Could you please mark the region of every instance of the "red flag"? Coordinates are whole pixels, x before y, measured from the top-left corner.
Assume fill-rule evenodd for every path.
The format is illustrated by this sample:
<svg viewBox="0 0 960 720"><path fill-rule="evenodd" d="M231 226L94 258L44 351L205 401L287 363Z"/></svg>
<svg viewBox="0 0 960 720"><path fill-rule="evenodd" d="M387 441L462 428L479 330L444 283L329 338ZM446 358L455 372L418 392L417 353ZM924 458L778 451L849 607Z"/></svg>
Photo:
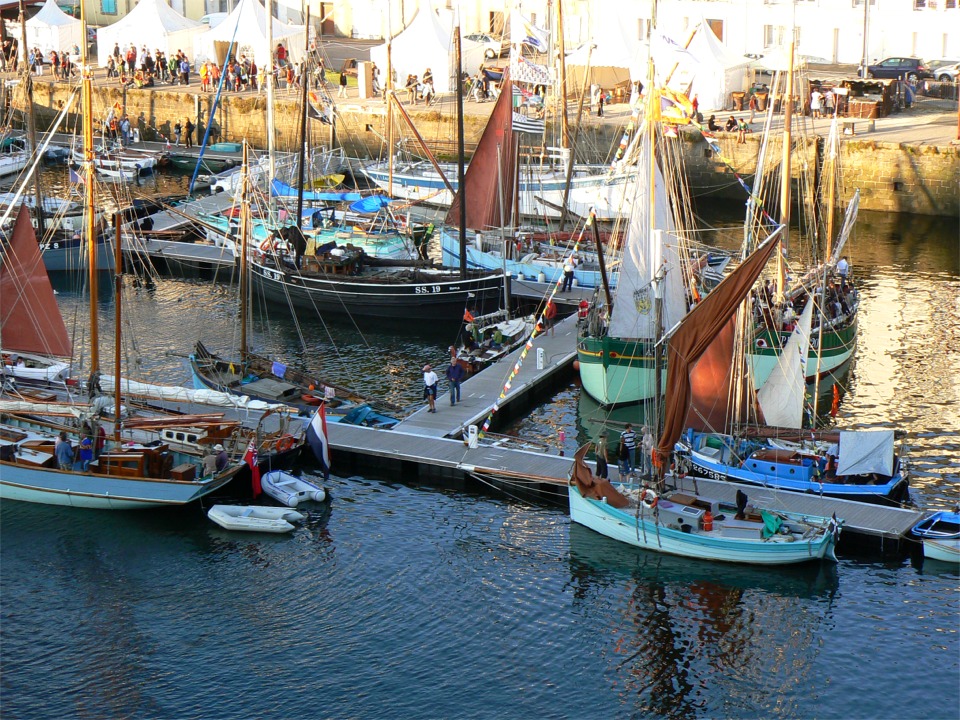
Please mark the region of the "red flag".
<svg viewBox="0 0 960 720"><path fill-rule="evenodd" d="M253 498L257 498L262 492L260 475L260 471L258 465L258 454L253 440L251 440L244 456L244 460L250 468L252 481Z"/></svg>
<svg viewBox="0 0 960 720"><path fill-rule="evenodd" d="M832 389L833 396L832 397L832 401L830 413L832 417L836 417L838 413L839 407L840 396L838 386L835 384Z"/></svg>
<svg viewBox="0 0 960 720"><path fill-rule="evenodd" d="M463 319L465 323L472 323L475 319L471 312L467 308L464 313Z"/></svg>

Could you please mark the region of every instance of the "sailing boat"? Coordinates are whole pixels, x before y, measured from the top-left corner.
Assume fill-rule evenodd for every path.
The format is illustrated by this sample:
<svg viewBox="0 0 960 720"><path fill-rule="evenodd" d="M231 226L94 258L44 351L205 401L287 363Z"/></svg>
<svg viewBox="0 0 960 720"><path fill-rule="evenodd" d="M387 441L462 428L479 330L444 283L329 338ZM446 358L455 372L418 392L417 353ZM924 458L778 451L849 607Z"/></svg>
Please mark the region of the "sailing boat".
<svg viewBox="0 0 960 720"><path fill-rule="evenodd" d="M571 520L621 542L657 552L717 561L769 565L794 564L819 559L836 560L833 549L843 522L838 520L749 506L747 495L740 493L736 506L729 506L688 491L668 490L661 492L631 483L615 487L607 480L594 477L583 460L589 445L577 452L568 490ZM666 391L664 427L658 442L656 466L663 469L681 432L690 406L692 373L699 358L723 332L778 244L772 236L682 320L667 342L669 384Z"/></svg>
<svg viewBox="0 0 960 720"><path fill-rule="evenodd" d="M242 464L227 464L218 469L202 467L193 457L174 452L164 443L139 444L133 443L121 444L121 394L116 391L114 401L114 445L98 453L93 448L100 443L95 422L85 421L76 445L68 436L69 429L26 419L12 419L0 424L0 498L46 504L105 509L135 509L184 504L197 500L223 486L241 470ZM96 243L94 211L95 204L91 88L91 72L84 45L82 67L87 241L92 251ZM89 271L91 359L92 379L100 373L96 253L91 251ZM118 304L115 367L119 376L120 354L120 308ZM72 418L76 408L54 406L40 409L54 413L65 412ZM9 318L3 318L19 325L23 318ZM100 398L94 398L93 408L101 407ZM85 15L81 5L81 20L85 29ZM116 282L119 297L120 279L118 275Z"/></svg>
<svg viewBox="0 0 960 720"><path fill-rule="evenodd" d="M251 228L249 193L251 183L246 143L241 168L240 203L240 359L235 361L222 358L209 351L202 342L198 342L194 351L189 358L195 387L208 389L295 407L304 412L314 410L323 402L336 419L381 427L391 427L397 423L396 419L372 410L365 399L353 392L324 381L319 378L249 352L247 343L249 275L249 251L248 244Z"/></svg>
<svg viewBox="0 0 960 720"><path fill-rule="evenodd" d="M655 359L655 350L663 335L684 317L697 294L689 269L681 202L668 196L671 189L683 184L682 180L667 184L661 166L669 154L656 152L656 147L671 141L661 135L659 119L660 92L653 88L648 95L646 117L636 145L638 182L631 184L636 190L624 236L618 283L612 309L599 300L594 304L586 331L578 340L578 358L583 389L602 405L637 403L658 396L665 386L664 369ZM671 172L682 172L677 166Z"/></svg>

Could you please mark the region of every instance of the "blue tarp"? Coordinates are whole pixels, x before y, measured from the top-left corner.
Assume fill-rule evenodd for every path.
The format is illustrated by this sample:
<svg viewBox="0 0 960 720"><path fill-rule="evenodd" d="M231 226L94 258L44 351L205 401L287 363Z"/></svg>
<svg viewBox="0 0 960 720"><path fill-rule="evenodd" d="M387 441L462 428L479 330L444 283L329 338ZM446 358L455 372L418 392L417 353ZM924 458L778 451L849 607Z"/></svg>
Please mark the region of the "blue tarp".
<svg viewBox="0 0 960 720"><path fill-rule="evenodd" d="M363 196L357 192L317 191L304 191L303 195L303 199L313 201L342 202L352 202L362 200ZM272 193L274 197L297 197L297 190L287 184L275 179L272 183Z"/></svg>
<svg viewBox="0 0 960 720"><path fill-rule="evenodd" d="M382 195L371 195L363 198L351 203L350 208L351 211L362 213L375 213L396 200Z"/></svg>

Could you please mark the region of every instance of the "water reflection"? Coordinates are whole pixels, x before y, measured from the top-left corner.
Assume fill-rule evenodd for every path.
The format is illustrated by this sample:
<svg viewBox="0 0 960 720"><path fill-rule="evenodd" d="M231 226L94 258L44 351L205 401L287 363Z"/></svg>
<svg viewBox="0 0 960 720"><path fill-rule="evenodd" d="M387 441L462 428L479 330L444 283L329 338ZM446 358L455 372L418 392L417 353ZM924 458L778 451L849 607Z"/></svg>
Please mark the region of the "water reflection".
<svg viewBox="0 0 960 720"><path fill-rule="evenodd" d="M788 716L797 709L794 687L808 687L818 655L815 639L839 589L835 563L824 563L769 569L719 565L646 552L619 544L578 525L570 525L570 581L576 611L588 622L611 635L607 672L620 687L621 700L631 713L678 719L697 716L751 716L774 709Z"/></svg>

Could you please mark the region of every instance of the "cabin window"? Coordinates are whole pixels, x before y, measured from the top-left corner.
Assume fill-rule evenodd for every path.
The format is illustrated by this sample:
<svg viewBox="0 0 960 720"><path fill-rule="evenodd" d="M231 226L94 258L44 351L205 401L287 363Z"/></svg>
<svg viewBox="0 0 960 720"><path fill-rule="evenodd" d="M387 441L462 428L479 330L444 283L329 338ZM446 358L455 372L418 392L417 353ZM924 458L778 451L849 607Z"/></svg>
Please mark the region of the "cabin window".
<svg viewBox="0 0 960 720"><path fill-rule="evenodd" d="M197 442L198 436L192 434L187 436L187 438L188 442L195 443Z"/></svg>
<svg viewBox="0 0 960 720"><path fill-rule="evenodd" d="M107 14L117 14L117 5L116 0L101 0L101 9L102 13Z"/></svg>

